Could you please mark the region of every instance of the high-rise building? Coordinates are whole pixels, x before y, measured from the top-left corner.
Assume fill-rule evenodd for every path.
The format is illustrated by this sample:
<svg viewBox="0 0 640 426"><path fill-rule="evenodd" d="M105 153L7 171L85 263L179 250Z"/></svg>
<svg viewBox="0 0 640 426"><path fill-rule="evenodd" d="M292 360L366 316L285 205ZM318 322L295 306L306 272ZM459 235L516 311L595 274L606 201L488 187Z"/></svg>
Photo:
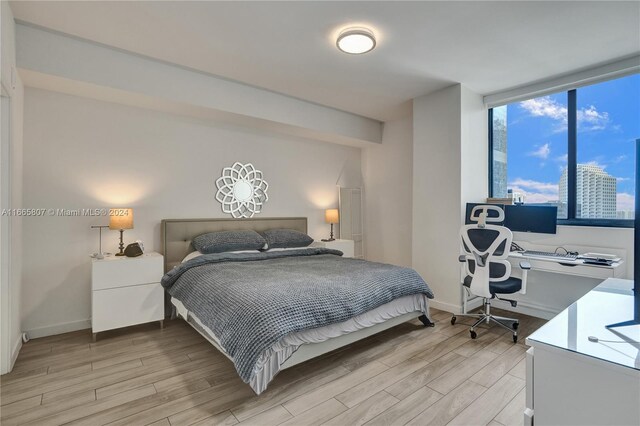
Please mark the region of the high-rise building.
<svg viewBox="0 0 640 426"><path fill-rule="evenodd" d="M499 198L503 198L507 197L507 105L493 108L493 193L493 197Z"/></svg>
<svg viewBox="0 0 640 426"><path fill-rule="evenodd" d="M588 164L577 164L576 201L576 217L581 218L604 219L616 219L617 216L616 212L617 208L616 202L617 184L616 178L605 172L601 167ZM559 183L559 217L566 217L566 210L568 195L567 168L565 168L562 173Z"/></svg>
<svg viewBox="0 0 640 426"><path fill-rule="evenodd" d="M633 220L635 217L635 211L633 210L624 210L622 211L617 211L617 219Z"/></svg>

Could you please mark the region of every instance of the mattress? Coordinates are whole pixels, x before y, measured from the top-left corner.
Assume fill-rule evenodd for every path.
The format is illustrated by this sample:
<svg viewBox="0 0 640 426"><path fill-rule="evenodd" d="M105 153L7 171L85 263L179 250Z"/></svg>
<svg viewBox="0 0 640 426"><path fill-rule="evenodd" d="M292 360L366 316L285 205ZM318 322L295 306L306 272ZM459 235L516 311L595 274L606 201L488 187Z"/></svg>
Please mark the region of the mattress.
<svg viewBox="0 0 640 426"><path fill-rule="evenodd" d="M249 384L258 395L265 390L270 382L282 368L283 364L304 344L311 344L324 342L331 339L358 331L410 313L416 313L416 316L428 313L428 300L425 294L416 294L401 297L362 314L356 316L345 321L316 328L291 333L286 335L261 354L255 368L253 377ZM189 312L182 302L172 296L172 302L176 308L178 315L184 319L226 356L233 361L232 357L223 349L217 336L193 312Z"/></svg>

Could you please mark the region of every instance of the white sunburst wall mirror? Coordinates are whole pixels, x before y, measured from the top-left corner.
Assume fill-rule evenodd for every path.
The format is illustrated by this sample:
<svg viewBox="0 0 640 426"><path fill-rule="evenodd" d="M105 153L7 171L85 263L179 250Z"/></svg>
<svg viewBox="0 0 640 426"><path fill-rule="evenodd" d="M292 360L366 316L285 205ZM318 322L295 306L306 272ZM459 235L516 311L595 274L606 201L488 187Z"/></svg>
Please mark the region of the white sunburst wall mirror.
<svg viewBox="0 0 640 426"><path fill-rule="evenodd" d="M261 212L262 207L268 200L267 190L269 184L264 180L262 172L256 169L251 163L243 164L236 162L230 167L223 168L222 176L216 180L216 185L218 189L216 195L216 200L222 204L222 209L224 213L230 214L235 218L249 218Z"/></svg>

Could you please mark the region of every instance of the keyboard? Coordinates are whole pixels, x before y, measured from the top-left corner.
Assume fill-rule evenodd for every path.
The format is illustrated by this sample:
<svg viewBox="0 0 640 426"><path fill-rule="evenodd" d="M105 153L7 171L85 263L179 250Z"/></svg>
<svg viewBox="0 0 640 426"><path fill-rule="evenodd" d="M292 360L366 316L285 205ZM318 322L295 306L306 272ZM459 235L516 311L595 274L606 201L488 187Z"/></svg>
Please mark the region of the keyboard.
<svg viewBox="0 0 640 426"><path fill-rule="evenodd" d="M556 260L575 261L579 255L573 254L559 253L549 252L530 250L526 250L521 254L526 257L533 257L546 258Z"/></svg>

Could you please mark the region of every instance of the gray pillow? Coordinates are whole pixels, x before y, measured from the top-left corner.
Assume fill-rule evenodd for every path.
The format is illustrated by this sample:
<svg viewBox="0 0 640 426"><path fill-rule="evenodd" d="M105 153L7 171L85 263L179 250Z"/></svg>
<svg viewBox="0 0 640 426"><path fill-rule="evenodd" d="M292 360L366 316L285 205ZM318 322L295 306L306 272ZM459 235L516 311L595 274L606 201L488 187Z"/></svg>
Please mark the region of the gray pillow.
<svg viewBox="0 0 640 426"><path fill-rule="evenodd" d="M194 238L192 243L195 249L205 254L214 253L243 250L259 250L265 245L266 241L260 234L252 230L239 230L237 231L225 231L213 232L202 234Z"/></svg>
<svg viewBox="0 0 640 426"><path fill-rule="evenodd" d="M307 247L314 241L311 237L304 233L290 229L275 229L262 232L262 234L266 240L269 248L286 248Z"/></svg>

